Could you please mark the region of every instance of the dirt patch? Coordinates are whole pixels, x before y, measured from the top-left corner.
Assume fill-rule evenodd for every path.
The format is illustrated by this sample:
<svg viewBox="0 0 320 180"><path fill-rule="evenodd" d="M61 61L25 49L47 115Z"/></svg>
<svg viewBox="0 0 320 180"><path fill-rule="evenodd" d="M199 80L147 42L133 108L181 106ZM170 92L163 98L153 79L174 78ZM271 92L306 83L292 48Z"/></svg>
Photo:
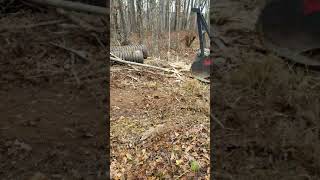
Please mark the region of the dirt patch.
<svg viewBox="0 0 320 180"><path fill-rule="evenodd" d="M213 126L214 136L214 146L217 161L214 172L219 179L270 179L270 176L274 179L319 179L319 123L320 116L319 111L319 72L315 72L289 64L282 59L258 50L261 46L255 33L252 28L254 24L247 19L260 7L250 7L251 2L241 1L234 3L222 1L227 5L215 13L221 18L225 17L231 21L221 24L216 28L220 35L230 38L229 46L237 51L233 51L236 59L232 61L233 67L225 71L217 71L213 72L211 88L211 105L215 119ZM230 9L238 9L238 22L232 22L231 17L224 14L227 7L230 14ZM220 124L224 125L223 129Z"/></svg>
<svg viewBox="0 0 320 180"><path fill-rule="evenodd" d="M168 179L177 178L184 179L188 177L197 177L203 179L209 179L209 119L209 85L200 82L189 77L189 72L183 72L181 76L145 68L114 65L111 69L111 152L112 156L111 161L111 174L113 178L126 178L130 179L145 178L164 178ZM157 59L151 58L146 60L146 64L153 64L159 66L170 66L171 62L176 62L177 58L163 59ZM194 53L187 58L182 58L184 51L178 53L173 50L172 54L176 53L179 60L188 64L195 57L196 49L191 48L186 50ZM200 167L194 172L190 165L196 164Z"/></svg>
<svg viewBox="0 0 320 180"><path fill-rule="evenodd" d="M33 176L44 176L51 179L73 179L86 178L97 179L105 177L106 173L105 161L106 157L105 148L106 127L104 122L107 112L104 106L106 98L105 88L107 68L103 49L96 40L94 36L90 35L67 19L52 10L41 9L20 4L23 8L11 7L10 13L1 14L0 26L4 28L0 33L1 49L0 76L0 97L2 101L0 105L0 114L1 118L0 125L1 140L0 147L0 155L3 162L0 167L0 176L6 179L27 179ZM48 43L55 43L86 52L94 56L90 56L91 62L86 62L66 50L54 46ZM49 25L30 27L18 29L13 27L36 24L51 21L58 21ZM80 85L75 76L80 80ZM67 25L74 28L69 29Z"/></svg>

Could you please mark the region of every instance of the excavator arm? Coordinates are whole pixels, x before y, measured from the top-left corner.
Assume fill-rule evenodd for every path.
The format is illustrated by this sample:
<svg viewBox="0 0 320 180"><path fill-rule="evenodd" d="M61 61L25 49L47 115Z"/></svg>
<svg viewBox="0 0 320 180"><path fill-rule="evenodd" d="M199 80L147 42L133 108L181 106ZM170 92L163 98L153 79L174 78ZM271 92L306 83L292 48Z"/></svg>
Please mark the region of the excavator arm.
<svg viewBox="0 0 320 180"><path fill-rule="evenodd" d="M320 0L266 0L266 3L258 18L256 29L263 44L268 50L297 64L308 66L308 67L320 69L320 56L316 57L310 57L305 55L305 52L307 52L320 49ZM207 24L202 14L200 8L194 8L191 10L197 14L197 21L200 46L200 51L197 55L191 67L191 71L194 77L202 81L209 82L211 65L213 65L213 61L210 57L210 51L205 48L205 33L209 34L210 40L215 40L210 32Z"/></svg>
<svg viewBox="0 0 320 180"><path fill-rule="evenodd" d="M199 52L197 54L195 60L192 65L191 68L191 72L195 78L201 81L209 83L210 73L210 68L212 64L213 63L211 58L210 57L210 51L209 49L205 49L206 45L206 44L205 34L207 33L210 39L211 36L209 30L208 24L207 24L205 19L202 14L200 8L192 8L191 10L196 13L197 17L197 23L198 31L200 46Z"/></svg>

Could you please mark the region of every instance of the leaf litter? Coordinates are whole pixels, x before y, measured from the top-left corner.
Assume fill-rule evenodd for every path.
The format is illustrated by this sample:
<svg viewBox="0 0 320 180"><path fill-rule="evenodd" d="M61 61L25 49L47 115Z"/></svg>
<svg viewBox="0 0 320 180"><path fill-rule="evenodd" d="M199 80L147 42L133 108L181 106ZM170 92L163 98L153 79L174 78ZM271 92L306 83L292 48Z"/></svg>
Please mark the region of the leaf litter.
<svg viewBox="0 0 320 180"><path fill-rule="evenodd" d="M209 128L209 85L190 78L187 76L181 76L182 81L177 81L175 77L171 78L164 76L152 74L144 71L138 67L139 72L120 70L113 73L112 69L118 67L114 65L111 69L111 107L113 107L111 113L111 176L115 179L136 179L140 178L147 179L183 179L187 177L197 177L201 179L209 179L209 166L210 162L209 157L210 152L209 145L210 135ZM179 70L185 70L188 63L174 63L175 58L171 64ZM193 172L191 165L193 161L199 164L197 173ZM139 80L133 81L127 74ZM164 60L165 64L169 63Z"/></svg>

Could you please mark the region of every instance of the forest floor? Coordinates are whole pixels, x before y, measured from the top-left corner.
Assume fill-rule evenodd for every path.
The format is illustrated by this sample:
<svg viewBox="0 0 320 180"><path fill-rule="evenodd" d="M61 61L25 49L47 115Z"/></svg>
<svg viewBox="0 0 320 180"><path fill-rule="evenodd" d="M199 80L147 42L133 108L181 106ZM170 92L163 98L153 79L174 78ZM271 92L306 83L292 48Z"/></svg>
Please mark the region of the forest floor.
<svg viewBox="0 0 320 180"><path fill-rule="evenodd" d="M0 59L0 97L2 101L0 105L0 157L3 162L0 166L0 176L6 179L26 179L35 175L34 179L45 176L51 179L99 179L104 172L105 157L105 127L103 118L106 114L105 101L106 54L94 36L80 28L75 28L70 21L37 27L7 30L2 28L66 19L53 11L44 11L27 8L20 8L9 13L0 14ZM280 59L265 52L259 43L253 29L256 13L256 4L249 0L233 1L218 0L216 6L216 15L217 31L224 39L236 59L231 60L218 71L214 73L211 89L214 116L223 124L223 128L212 123L215 133L215 150L218 159L215 171L218 179L307 179L320 179L319 141L320 97L319 73L293 66ZM209 85L190 78L187 71L181 76L143 68L124 65L112 65L111 70L111 172L114 178L126 177L134 179L142 175L157 178L163 177L180 179L197 176L201 179L209 179ZM198 47L196 41L193 47L185 49L182 45L171 51L169 59L163 54L160 61L152 57L145 61L149 64L171 67L176 62L185 62L188 66L192 62ZM92 55L89 62L83 61L67 51L47 43L48 41L71 48L88 52ZM196 173L192 172L191 162L197 162L200 168ZM75 58L76 63L69 61Z"/></svg>
<svg viewBox="0 0 320 180"><path fill-rule="evenodd" d="M46 10L36 6L30 7L17 1L11 6L7 7L6 12L0 12L0 97L1 101L0 106L0 157L1 161L0 170L0 179L30 179L34 180L45 179L105 179L106 169L105 165L106 159L105 147L106 143L106 127L105 123L107 108L102 105L106 103L107 70L106 62L107 56L95 37L53 10ZM88 57L89 62L80 58L69 51L50 44L51 42L65 47L83 51L93 55ZM97 17L89 17L91 23L97 23L97 27L106 28L101 23L94 21ZM108 39L103 36L99 39L105 43ZM50 23L46 25L42 23Z"/></svg>
<svg viewBox="0 0 320 180"><path fill-rule="evenodd" d="M170 179L184 179L188 177L197 177L203 179L209 179L210 150L209 143L210 138L209 125L209 84L202 83L190 77L190 65L194 60L199 43L195 41L192 47L185 47L182 39L189 33L183 32L171 34L171 45L177 49L170 49L169 59L167 53L168 36L164 33L159 43L161 45L160 58L149 58L145 60L145 64L149 64L169 68L175 67L178 71L181 71L181 75L173 74L137 66L133 67L114 65L111 68L111 80L110 84L111 92L111 169L112 177L117 178L125 177L129 179L134 179L146 177L157 179L161 178ZM151 42L151 35L147 33L145 42ZM200 166L198 170L191 168L191 164ZM149 43L147 45L150 51L152 49ZM132 38L133 43L138 41L134 38Z"/></svg>
<svg viewBox="0 0 320 180"><path fill-rule="evenodd" d="M239 180L254 179L286 179L290 180L311 179L320 179L320 161L319 157L320 147L320 95L319 72L293 65L280 58L268 53L260 43L254 28L256 19L261 6L258 1L253 2L248 0L234 1L217 0L214 6L214 19L216 35L224 40L232 57L222 64L213 73L211 84L211 105L216 123L212 124L214 132L214 149L217 159L214 171L217 179L235 179ZM149 71L141 68L133 69L128 67L124 69L114 65L111 69L112 78L111 83L111 127L112 159L111 170L114 177L136 178L143 174L153 178L182 179L197 176L201 179L208 178L209 148L208 85L192 80L188 75L180 77L165 75L160 72ZM145 63L158 64L170 67L171 61L191 63L197 46L193 48L184 50L172 51L180 59L163 57L162 60L150 59ZM195 159L200 165L199 173L193 173L189 163Z"/></svg>
<svg viewBox="0 0 320 180"><path fill-rule="evenodd" d="M239 180L254 179L265 180L270 179L285 180L320 179L320 145L320 94L319 71L314 71L288 62L265 51L258 39L254 29L256 19L261 8L260 1L251 1L247 0L235 1L217 0L211 12L214 16L213 23L219 37L224 39L233 57L226 65L214 72L211 82L211 106L213 110L214 117L222 123L223 127L216 123L212 124L214 133L214 149L217 159L215 170L217 179L235 179Z"/></svg>

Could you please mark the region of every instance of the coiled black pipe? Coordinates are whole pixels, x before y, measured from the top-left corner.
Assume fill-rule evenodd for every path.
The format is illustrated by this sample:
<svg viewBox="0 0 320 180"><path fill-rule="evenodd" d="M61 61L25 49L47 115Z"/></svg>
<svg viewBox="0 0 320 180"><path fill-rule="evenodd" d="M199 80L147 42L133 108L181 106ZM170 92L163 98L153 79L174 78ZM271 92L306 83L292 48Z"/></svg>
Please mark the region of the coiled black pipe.
<svg viewBox="0 0 320 180"><path fill-rule="evenodd" d="M145 45L128 45L126 46L114 46L110 48L111 52L116 51L126 52L138 50L142 51L143 55L143 57L145 60L148 56L148 52L147 49Z"/></svg>
<svg viewBox="0 0 320 180"><path fill-rule="evenodd" d="M144 63L144 61L143 52L140 50L134 50L130 51L111 51L111 53L112 53L116 56L120 58L128 61L140 63Z"/></svg>

